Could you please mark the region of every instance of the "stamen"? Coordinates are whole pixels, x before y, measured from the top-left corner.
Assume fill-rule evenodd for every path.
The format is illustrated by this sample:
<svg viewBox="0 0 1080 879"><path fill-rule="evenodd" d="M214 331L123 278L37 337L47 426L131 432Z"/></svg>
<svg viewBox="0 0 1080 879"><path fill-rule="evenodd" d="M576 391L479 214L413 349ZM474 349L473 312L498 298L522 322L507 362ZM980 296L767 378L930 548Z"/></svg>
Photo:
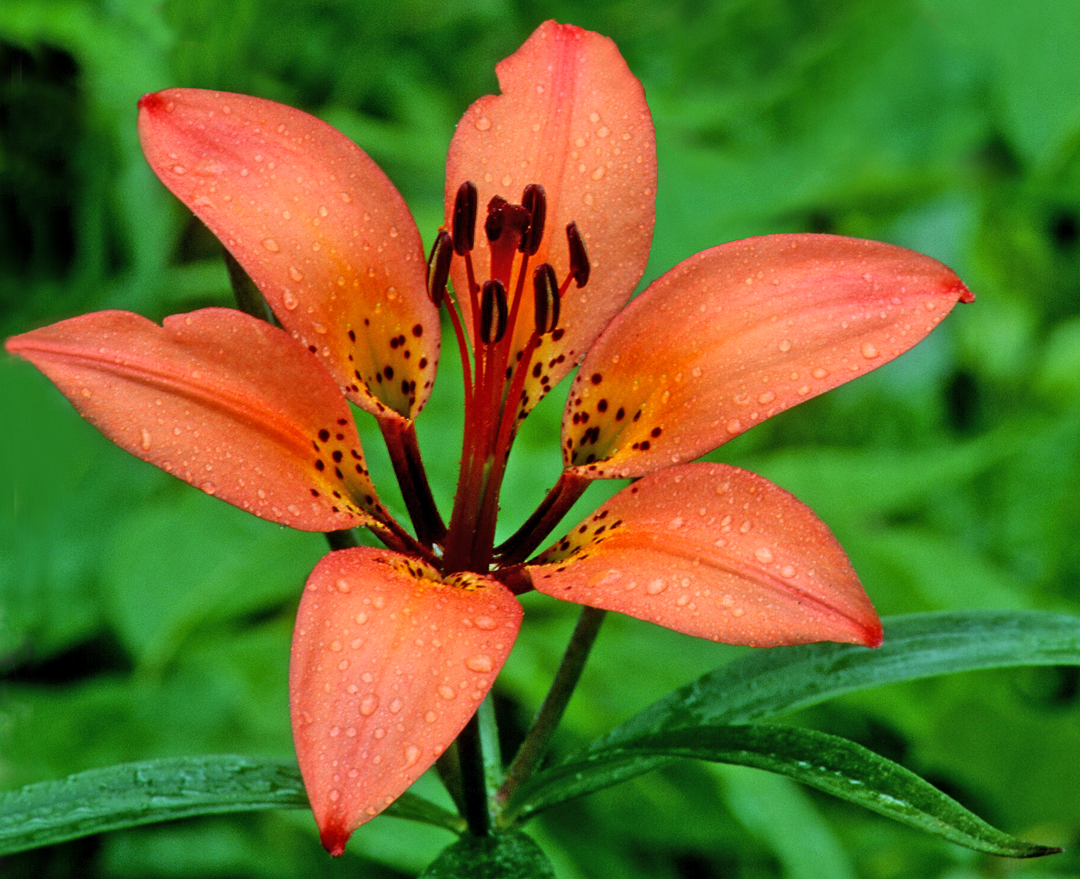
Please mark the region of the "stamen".
<svg viewBox="0 0 1080 879"><path fill-rule="evenodd" d="M499 342L503 337L506 331L508 314L507 297L503 284L496 278L485 282L482 290L480 332L482 341L487 344L493 344Z"/></svg>
<svg viewBox="0 0 1080 879"><path fill-rule="evenodd" d="M558 325L560 306L560 299L556 274L550 263L544 262L536 268L533 279L534 287L534 311L537 337L552 332Z"/></svg>
<svg viewBox="0 0 1080 879"><path fill-rule="evenodd" d="M461 256L468 254L474 248L475 232L478 203L478 193L476 185L471 181L466 181L460 185L456 195L452 221L452 230L454 251Z"/></svg>
<svg viewBox="0 0 1080 879"><path fill-rule="evenodd" d="M451 262L455 248L450 235L444 230L440 230L434 243L427 264L427 287L429 297L435 306L439 309L446 294Z"/></svg>
<svg viewBox="0 0 1080 879"><path fill-rule="evenodd" d="M588 281L590 269L589 259L585 245L575 222L571 221L566 228L569 252L570 272L575 281L578 288L584 287Z"/></svg>
<svg viewBox="0 0 1080 879"><path fill-rule="evenodd" d="M542 186L538 184L530 184L525 187L522 198L522 205L529 215L528 224L519 246L520 251L529 255L534 255L538 250L543 236L546 213L546 195Z"/></svg>

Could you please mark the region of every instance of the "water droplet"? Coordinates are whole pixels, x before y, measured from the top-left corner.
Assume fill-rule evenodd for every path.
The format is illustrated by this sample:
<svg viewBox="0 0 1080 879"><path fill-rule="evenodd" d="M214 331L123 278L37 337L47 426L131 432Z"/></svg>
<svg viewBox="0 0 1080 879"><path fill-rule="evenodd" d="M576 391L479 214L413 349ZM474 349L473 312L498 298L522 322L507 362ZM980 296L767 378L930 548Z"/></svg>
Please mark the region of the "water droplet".
<svg viewBox="0 0 1080 879"><path fill-rule="evenodd" d="M186 166L180 164L176 164L171 166L171 170L178 175L182 175L186 174L187 170Z"/></svg>
<svg viewBox="0 0 1080 879"><path fill-rule="evenodd" d="M864 342L861 347L861 352L864 357L868 359L873 359L880 356L880 352L871 342Z"/></svg>
<svg viewBox="0 0 1080 879"><path fill-rule="evenodd" d="M199 487L201 490L210 495L214 495L217 489L216 485L212 482L206 481L201 483Z"/></svg>
<svg viewBox="0 0 1080 879"><path fill-rule="evenodd" d="M725 426L729 434L734 435L739 434L743 429L740 420L732 420Z"/></svg>
<svg viewBox="0 0 1080 879"><path fill-rule="evenodd" d="M357 624L363 624L367 622L368 616L366 612L362 611L356 614L354 619Z"/></svg>
<svg viewBox="0 0 1080 879"><path fill-rule="evenodd" d="M333 652L340 652L342 649L342 645L340 641L334 639L329 645L329 649Z"/></svg>
<svg viewBox="0 0 1080 879"><path fill-rule="evenodd" d="M610 131L607 127L602 125L597 130L596 134L598 138L605 138L610 135Z"/></svg>
<svg viewBox="0 0 1080 879"><path fill-rule="evenodd" d="M429 724L433 723L437 720L438 716L435 711L429 711L425 713L424 718L425 722L429 723Z"/></svg>
<svg viewBox="0 0 1080 879"><path fill-rule="evenodd" d="M776 397L775 393L771 391L767 391L758 396L758 403L764 405L772 402Z"/></svg>
<svg viewBox="0 0 1080 879"><path fill-rule="evenodd" d="M331 789L329 793L329 799L333 802L337 802L340 798L340 793L338 789Z"/></svg>
<svg viewBox="0 0 1080 879"><path fill-rule="evenodd" d="M348 593L351 589L351 583L347 579L343 578L339 578L336 582L336 586L339 591L343 593Z"/></svg>
<svg viewBox="0 0 1080 879"><path fill-rule="evenodd" d="M372 606L376 609L383 609L385 606L385 597L381 595L375 595L372 600Z"/></svg>
<svg viewBox="0 0 1080 879"><path fill-rule="evenodd" d="M485 116L481 116L476 119L475 124L476 129L480 131L486 131L490 129L492 125L491 120Z"/></svg>
<svg viewBox="0 0 1080 879"><path fill-rule="evenodd" d="M597 181L601 180L605 174L605 168L601 166L596 167L591 174L592 180Z"/></svg>
<svg viewBox="0 0 1080 879"><path fill-rule="evenodd" d="M140 446L145 451L149 451L151 448L151 437L149 431L145 428L141 428L141 437Z"/></svg>
<svg viewBox="0 0 1080 879"><path fill-rule="evenodd" d="M651 595L657 595L663 592L667 587L667 583L663 580L658 578L651 581L646 587L646 592Z"/></svg>
<svg viewBox="0 0 1080 879"><path fill-rule="evenodd" d="M759 547L754 554L757 560L763 564L769 564L774 560L774 556L770 549L766 547Z"/></svg>
<svg viewBox="0 0 1080 879"><path fill-rule="evenodd" d="M791 578L795 576L796 572L796 568L791 565L784 565L780 570L780 575L786 578Z"/></svg>
<svg viewBox="0 0 1080 879"><path fill-rule="evenodd" d="M370 716L377 710L379 702L378 696L374 694L368 694L362 698L359 704L359 711L362 716Z"/></svg>
<svg viewBox="0 0 1080 879"><path fill-rule="evenodd" d="M403 706L403 702L399 699L395 699L388 705L388 709L392 714L396 714L400 712Z"/></svg>
<svg viewBox="0 0 1080 879"><path fill-rule="evenodd" d="M280 246L276 240L272 238L267 238L262 240L262 246L268 251L274 253L280 252Z"/></svg>
<svg viewBox="0 0 1080 879"><path fill-rule="evenodd" d="M820 380L826 378L828 374L827 370L821 367L813 368L812 374L813 378Z"/></svg>
<svg viewBox="0 0 1080 879"><path fill-rule="evenodd" d="M493 618L485 616L482 616L475 619L474 624L476 628L487 631L491 631L497 628L497 621Z"/></svg>
<svg viewBox="0 0 1080 879"><path fill-rule="evenodd" d="M421 753L421 749L418 746L411 744L405 746L405 758L404 769L415 765L418 761Z"/></svg>
<svg viewBox="0 0 1080 879"><path fill-rule="evenodd" d="M778 344L778 349L782 352L786 352L790 351L792 347L792 343L790 339L782 339Z"/></svg>
<svg viewBox="0 0 1080 879"><path fill-rule="evenodd" d="M491 657L485 654L479 654L468 657L465 661L465 665L469 670L480 673L489 673L493 670L494 664Z"/></svg>
<svg viewBox="0 0 1080 879"><path fill-rule="evenodd" d="M289 266L289 272L290 276L294 281L301 282L304 278L304 274L300 269L295 266Z"/></svg>
<svg viewBox="0 0 1080 879"><path fill-rule="evenodd" d="M452 687L446 684L443 684L438 687L437 691L440 697L446 700L451 700L455 698L456 692Z"/></svg>

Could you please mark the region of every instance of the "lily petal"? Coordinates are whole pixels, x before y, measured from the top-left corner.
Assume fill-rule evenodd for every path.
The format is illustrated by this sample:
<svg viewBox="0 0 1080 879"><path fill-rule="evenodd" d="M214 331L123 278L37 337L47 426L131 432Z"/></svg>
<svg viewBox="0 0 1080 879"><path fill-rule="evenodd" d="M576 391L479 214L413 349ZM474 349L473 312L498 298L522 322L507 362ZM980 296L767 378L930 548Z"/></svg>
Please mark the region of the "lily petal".
<svg viewBox="0 0 1080 879"><path fill-rule="evenodd" d="M7 350L30 361L55 383L78 411L117 445L206 492L258 516L302 530L329 531L373 523L372 513L385 517L370 480L349 407L330 375L311 354L278 328L232 309L208 309L166 318L163 327L129 312L109 311L80 316L7 340Z"/></svg>
<svg viewBox="0 0 1080 879"><path fill-rule="evenodd" d="M508 589L492 579L464 573L443 581L435 570L415 558L385 550L359 548L330 553L315 567L301 601L293 640L290 679L292 726L299 763L325 848L339 856L353 830L380 812L411 785L448 747L478 708L507 657L520 627L522 608Z"/></svg>
<svg viewBox="0 0 1080 879"><path fill-rule="evenodd" d="M429 396L439 353L439 320L426 291L426 267L419 232L400 194L374 162L344 135L313 116L271 101L243 95L192 89L173 89L144 96L139 103L139 133L145 155L156 174L225 244L257 285L283 326L326 365L351 400L370 412L385 417L415 418Z"/></svg>
<svg viewBox="0 0 1080 879"><path fill-rule="evenodd" d="M561 282L570 270L565 226L574 220L586 242L592 271L584 289L571 285L562 304L558 330L543 339L533 363L541 364L543 378L531 374L526 385L530 406L570 371L610 319L629 298L645 270L655 219L656 158L654 128L641 84L629 70L612 40L600 35L550 21L541 25L519 50L496 66L501 94L480 98L469 107L456 129L448 154L446 190L447 224L451 223L456 191L468 179L477 184L482 223L487 204L495 194L518 204L526 184L539 183L546 191L547 215L542 243L529 265L551 262ZM534 327L530 277L514 344L520 350ZM487 271L491 254L482 229L477 235L473 258L479 276ZM467 279L460 260L454 260L452 276L459 300L468 315Z"/></svg>
<svg viewBox="0 0 1080 879"><path fill-rule="evenodd" d="M586 477L634 477L702 455L767 418L890 361L924 338L958 302L974 298L953 271L929 257L892 245L828 235L774 235L728 243L691 257L652 284L613 321L590 351L572 385L563 420L564 463Z"/></svg>
<svg viewBox="0 0 1080 879"><path fill-rule="evenodd" d="M669 468L650 475L621 491L526 568L536 589L556 598L623 613L692 635L730 643L764 647L829 640L877 646L882 640L882 627L842 548L822 521L798 499L761 476L723 464L698 463Z"/></svg>

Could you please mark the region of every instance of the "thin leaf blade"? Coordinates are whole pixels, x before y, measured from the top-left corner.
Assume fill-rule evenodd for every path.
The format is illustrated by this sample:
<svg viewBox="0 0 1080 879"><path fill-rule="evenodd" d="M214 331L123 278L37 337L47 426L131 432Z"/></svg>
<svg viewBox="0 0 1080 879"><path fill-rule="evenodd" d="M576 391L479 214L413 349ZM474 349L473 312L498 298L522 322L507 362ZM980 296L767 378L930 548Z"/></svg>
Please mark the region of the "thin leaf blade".
<svg viewBox="0 0 1080 879"><path fill-rule="evenodd" d="M308 800L296 765L285 762L231 755L217 755L141 761L85 771L62 779L29 785L16 791L0 792L0 856L99 833L189 817L283 808L307 808ZM384 813L459 831L461 820L424 799L407 794Z"/></svg>
<svg viewBox="0 0 1080 879"><path fill-rule="evenodd" d="M654 736L641 738L631 745L585 756L581 762L569 762L554 769L545 785L546 790L573 789L587 767L595 768L599 764L623 764L660 755L750 766L789 777L946 840L985 853L1018 858L1036 857L1059 852L1056 848L1025 842L993 827L911 771L851 741L816 731L785 726L760 724L754 725L726 725L670 730ZM533 799L534 812L545 806L544 795Z"/></svg>

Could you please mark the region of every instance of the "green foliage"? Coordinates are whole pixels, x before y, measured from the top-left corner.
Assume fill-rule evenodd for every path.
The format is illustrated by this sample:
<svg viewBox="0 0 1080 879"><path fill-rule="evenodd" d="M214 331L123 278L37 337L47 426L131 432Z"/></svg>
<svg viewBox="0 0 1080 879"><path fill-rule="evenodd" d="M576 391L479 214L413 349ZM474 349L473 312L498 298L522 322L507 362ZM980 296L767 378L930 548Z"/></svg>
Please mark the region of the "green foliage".
<svg viewBox="0 0 1080 879"><path fill-rule="evenodd" d="M810 503L837 533L882 613L1006 610L941 643L941 651L1008 649L999 627L1031 619L1018 610L1080 611L1080 323L1080 20L1069 2L989 0L779 0L578 4L524 0L371 4L338 0L171 0L5 0L0 10L0 328L7 334L92 309L125 308L153 317L231 300L217 245L167 194L144 165L134 131L139 94L172 85L233 89L294 103L336 124L372 154L404 193L428 241L442 218L442 160L455 120L471 100L496 88L492 67L548 16L611 35L643 81L656 119L661 172L656 239L648 277L719 241L774 231L823 230L908 244L950 263L978 295L912 353L866 378L794 409L720 449L714 457L761 472ZM1 363L2 484L15 499L0 515L0 786L9 789L115 764L226 752L291 761L285 685L291 623L303 578L323 550L321 539L254 521L123 455L88 428L25 364ZM1001 865L762 773L684 762L542 814L528 826L562 877L994 877ZM857 666L832 666L812 649L801 682L833 697L784 719L810 735L844 736L921 775L995 825L1046 844L1075 844L1080 818L1076 772L1080 707L1075 670L1053 667L974 672L837 694ZM4 876L267 876L356 874L379 877L419 873L447 843L444 832L382 817L356 835L342 865L318 851L311 817L299 811L180 821L12 856L3 865ZM673 689L715 668L717 685L736 699L740 677L787 660L701 643L623 618L607 621L556 745L563 761ZM507 745L514 745L545 690L570 631L572 609L530 595L524 631L496 690ZM523 520L558 473L559 389L526 424L503 496L508 528ZM446 357L434 401L418 425L425 451L457 445L452 357ZM1075 852L1019 867L1018 875L1065 876L1080 870ZM451 497L457 452L427 456L439 499ZM492 855L531 857L531 844L513 835ZM594 487L571 518L601 502L608 485ZM377 430L361 422L366 452L377 451ZM727 715L710 723L747 723L759 717ZM909 643L892 631L885 652ZM991 657L968 668L1011 664Z"/></svg>

